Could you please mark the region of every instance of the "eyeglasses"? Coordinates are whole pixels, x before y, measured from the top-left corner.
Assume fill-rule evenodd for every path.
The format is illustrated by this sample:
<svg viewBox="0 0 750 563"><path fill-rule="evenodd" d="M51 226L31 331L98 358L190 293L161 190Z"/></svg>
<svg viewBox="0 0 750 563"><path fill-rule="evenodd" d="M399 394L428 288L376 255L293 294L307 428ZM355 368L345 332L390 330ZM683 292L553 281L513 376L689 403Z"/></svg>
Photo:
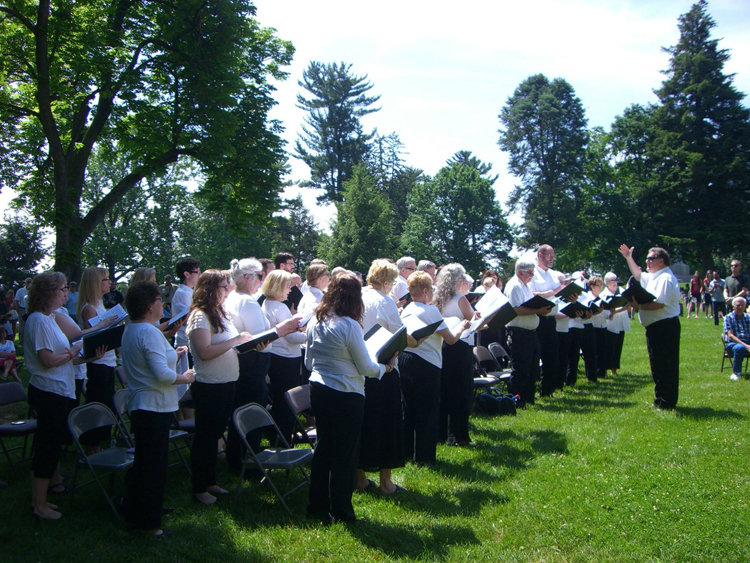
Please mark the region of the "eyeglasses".
<svg viewBox="0 0 750 563"><path fill-rule="evenodd" d="M731 264L731 267L739 267L742 265L740 264Z"/></svg>
<svg viewBox="0 0 750 563"><path fill-rule="evenodd" d="M412 267L406 267L402 268L404 269L412 271L416 271L416 268Z"/></svg>
<svg viewBox="0 0 750 563"><path fill-rule="evenodd" d="M158 297L157 296L155 300L157 300L161 302L163 302L163 300L161 296Z"/></svg>
<svg viewBox="0 0 750 563"><path fill-rule="evenodd" d="M225 291L228 291L229 287L228 283L223 285L218 286Z"/></svg>
<svg viewBox="0 0 750 563"><path fill-rule="evenodd" d="M648 256L647 258L646 256L646 261L653 261L659 259L659 257L653 256Z"/></svg>
<svg viewBox="0 0 750 563"><path fill-rule="evenodd" d="M190 271L190 273L195 274L199 274L201 273L200 270L196 270L194 271Z"/></svg>
<svg viewBox="0 0 750 563"><path fill-rule="evenodd" d="M263 280L264 274L260 273L252 272L254 273L249 273L245 275L253 276L257 277L258 280Z"/></svg>

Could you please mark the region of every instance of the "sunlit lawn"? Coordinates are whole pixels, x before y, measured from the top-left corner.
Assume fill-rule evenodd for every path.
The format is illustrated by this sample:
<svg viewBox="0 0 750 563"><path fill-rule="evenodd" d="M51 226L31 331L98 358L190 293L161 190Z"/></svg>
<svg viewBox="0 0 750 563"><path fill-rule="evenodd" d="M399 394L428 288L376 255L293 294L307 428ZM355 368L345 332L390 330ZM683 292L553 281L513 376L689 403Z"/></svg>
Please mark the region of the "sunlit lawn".
<svg viewBox="0 0 750 563"><path fill-rule="evenodd" d="M750 446L750 381L730 382L731 368L720 375L721 346L712 320L683 320L680 399L676 412L663 412L652 409L653 391L642 328L636 322L626 341L621 375L593 385L585 381L510 418L473 417L474 449L439 448L439 463L433 471L410 466L396 472L396 480L410 490L394 498L367 493L355 495L355 509L365 521L349 527L338 524L327 528L305 518L306 494L303 490L289 497L294 516L289 518L267 490L246 488L236 503L229 499L208 510L190 501L188 476L181 467L171 467L167 504L178 509L164 524L177 535L160 541L128 536L123 523L115 520L99 491L92 487L79 493L72 508L59 496L65 514L61 521L35 523L30 516L28 465L21 465L21 478L14 478L4 459L0 459L0 477L11 485L0 492L0 562L32 561L349 561L418 560L473 561L675 561L750 561ZM236 483L220 461L220 483L228 488ZM64 471L70 472L70 455Z"/></svg>

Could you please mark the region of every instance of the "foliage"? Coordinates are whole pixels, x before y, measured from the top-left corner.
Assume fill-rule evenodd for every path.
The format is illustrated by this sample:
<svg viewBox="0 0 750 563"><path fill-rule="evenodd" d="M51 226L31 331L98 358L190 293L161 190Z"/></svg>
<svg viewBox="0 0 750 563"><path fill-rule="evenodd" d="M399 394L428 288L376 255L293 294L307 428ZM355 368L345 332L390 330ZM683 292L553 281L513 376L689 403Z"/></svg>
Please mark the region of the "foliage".
<svg viewBox="0 0 750 563"><path fill-rule="evenodd" d="M533 247L545 243L561 248L569 245L569 235L576 226L570 222L577 214L587 136L585 111L581 102L568 82L560 78L551 81L540 73L525 79L508 99L499 116L501 123L499 146L509 154L509 170L521 179L521 184L516 186L509 197L508 204L512 211L519 209L524 210L524 238L519 244L524 247Z"/></svg>
<svg viewBox="0 0 750 563"><path fill-rule="evenodd" d="M364 133L359 118L379 110L373 106L381 96L366 96L373 86L367 80L367 76L359 77L351 73L351 64L333 63L328 64L312 61L298 84L311 95L308 99L302 94L297 94L297 107L308 112L303 128L295 144L295 156L304 161L310 169L311 179L306 185L325 190L318 199L320 203L343 202L343 185L353 175L353 167L362 161L368 149L368 142L371 136Z"/></svg>
<svg viewBox="0 0 750 563"><path fill-rule="evenodd" d="M4 224L0 225L0 283L9 287L19 283L33 273L40 261L44 258L45 254L42 238L42 231L40 226L18 215L14 216L6 212Z"/></svg>
<svg viewBox="0 0 750 563"><path fill-rule="evenodd" d="M393 218L389 202L383 194L376 188L374 180L363 165L356 165L353 170L352 178L344 184L343 201L337 205L337 218L333 224L330 239L323 239L318 252L322 258L326 260L330 267L340 266L362 272L367 272L373 259L386 257L391 258L396 254L397 244L393 232Z"/></svg>
<svg viewBox="0 0 750 563"><path fill-rule="evenodd" d="M320 239L320 233L317 229L315 221L303 204L303 198L299 197L285 201L284 209L288 214L275 216L272 228L274 255L280 251L290 252L295 258L296 267L298 272L304 272L305 268L316 256L316 248Z"/></svg>
<svg viewBox="0 0 750 563"><path fill-rule="evenodd" d="M478 275L488 265L497 266L508 259L508 254L513 240L511 230L496 199L493 187L494 177L486 177L492 167L472 157L470 152L458 153L438 173L435 177L417 185L410 194L408 202L409 214L401 240L404 252L420 259L430 259L441 265L458 261L469 271Z"/></svg>
<svg viewBox="0 0 750 563"><path fill-rule="evenodd" d="M267 119L273 105L271 80L285 77L280 67L289 63L294 48L257 24L254 5L248 0L160 2L62 2L0 1L0 123L1 160L4 166L0 181L17 189L36 217L52 224L56 231L56 268L71 274L79 268L82 244L110 210L145 178L162 175L169 165L189 157L200 169L205 179L199 191L208 209L224 216L223 223L233 228L250 220L269 216L278 207L277 195L285 161L279 123ZM123 174L112 179L112 188L93 207L86 209L82 201L84 183L92 154L98 146L107 146L123 161Z"/></svg>

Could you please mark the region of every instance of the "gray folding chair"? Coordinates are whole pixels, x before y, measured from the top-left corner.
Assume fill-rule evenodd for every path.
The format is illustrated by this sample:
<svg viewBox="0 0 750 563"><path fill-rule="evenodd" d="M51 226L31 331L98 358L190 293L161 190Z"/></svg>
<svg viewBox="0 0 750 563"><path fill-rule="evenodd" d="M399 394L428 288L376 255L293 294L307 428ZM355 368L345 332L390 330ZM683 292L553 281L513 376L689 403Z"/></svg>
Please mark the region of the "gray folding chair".
<svg viewBox="0 0 750 563"><path fill-rule="evenodd" d="M37 427L37 421L32 419L15 420L8 423L0 424L0 445L13 471L14 476L18 477L16 466L20 462L31 459L26 456L29 435L33 435ZM4 383L0 385L0 407L18 403L26 403L27 399L26 393L22 385L17 382ZM20 438L24 437L23 444L7 448L2 438ZM22 449L22 455L20 459L15 462L12 461L9 452L19 449Z"/></svg>
<svg viewBox="0 0 750 563"><path fill-rule="evenodd" d="M244 444L246 451L236 491L235 498L239 495L243 482L246 467L250 464L258 469L263 475L259 485L264 483L268 484L288 513L292 513L285 501L286 497L310 482L309 476L302 466L313 458L313 450L291 448L271 416L264 407L256 403L250 403L235 410L232 419L235 427ZM269 448L255 453L247 441L247 434L255 429L273 427L276 432L278 443L282 443L286 448ZM286 470L288 476L294 467L299 468L304 477L304 481L290 489L282 495L271 479L270 472L275 469Z"/></svg>
<svg viewBox="0 0 750 563"><path fill-rule="evenodd" d="M488 349L482 346L475 346L473 350L475 359L478 365L485 370L483 377L475 378L474 386L476 390L494 386L495 385L506 385L510 378L511 370L503 370L494 356L490 353Z"/></svg>
<svg viewBox="0 0 750 563"><path fill-rule="evenodd" d="M121 389L116 392L114 397L115 413L125 432L124 438L131 447L135 447L135 439L128 429L125 417L128 413L127 404L128 389ZM185 468L189 475L192 475L190 468L181 452L181 448L178 443L180 440L187 441L189 437L188 433L182 430L172 429L169 435L169 442L172 446L174 451L178 454L180 461L170 464L169 467L181 464Z"/></svg>
<svg viewBox="0 0 750 563"><path fill-rule="evenodd" d="M295 416L295 425L297 429L293 436L293 440L294 444L303 443L308 443L314 450L317 437L317 429L313 426L305 428L300 419L300 415L308 413L311 409L310 396L310 388L309 383L301 386L295 387L285 392L285 399L290 409Z"/></svg>
<svg viewBox="0 0 750 563"><path fill-rule="evenodd" d="M110 447L87 457L79 437L84 433L104 426L115 426L124 437L127 431L110 409L98 402L93 402L73 409L68 416L68 427L78 451L78 458L73 474L70 495L70 506L72 507L75 490L79 488L95 482L105 497L116 518L120 517L112 501L111 493L116 473L125 471L132 467L134 462L133 454L124 447ZM86 466L93 477L91 481L77 485L78 470L82 466ZM97 470L106 472L100 477L110 476L109 493L103 486L99 476Z"/></svg>
<svg viewBox="0 0 750 563"><path fill-rule="evenodd" d="M489 343L488 349L495 359L498 364L502 367L502 365L510 365L510 356L504 347L500 343L496 342Z"/></svg>

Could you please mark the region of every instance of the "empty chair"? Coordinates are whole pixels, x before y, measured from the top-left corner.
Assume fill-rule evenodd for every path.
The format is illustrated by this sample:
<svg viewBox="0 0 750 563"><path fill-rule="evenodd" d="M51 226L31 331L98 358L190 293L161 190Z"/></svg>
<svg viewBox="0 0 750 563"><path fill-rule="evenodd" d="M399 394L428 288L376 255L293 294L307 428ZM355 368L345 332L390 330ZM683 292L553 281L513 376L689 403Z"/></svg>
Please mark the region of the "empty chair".
<svg viewBox="0 0 750 563"><path fill-rule="evenodd" d="M501 366L510 364L510 356L504 347L500 343L494 342L489 344L488 349L495 359L497 363Z"/></svg>
<svg viewBox="0 0 750 563"><path fill-rule="evenodd" d="M474 346L474 357L478 364L487 371L485 377L479 378L475 378L475 389L487 387L498 384L507 384L510 378L510 370L503 370L494 356L490 353L488 349L482 346ZM492 379L488 386L486 379Z"/></svg>
<svg viewBox="0 0 750 563"><path fill-rule="evenodd" d="M244 479L245 470L248 464L258 469L263 475L260 484L267 483L288 513L292 514L285 500L287 496L310 482L308 474L302 466L312 459L313 451L308 449L292 449L266 409L257 403L251 403L235 410L232 419L234 426L246 449L235 495L239 495ZM247 433L260 428L271 429L275 430L278 442L283 444L286 448L269 448L256 453L249 444L247 440ZM282 495L271 479L270 470L281 469L288 471L296 467L300 468L304 481L290 489Z"/></svg>
<svg viewBox="0 0 750 563"><path fill-rule="evenodd" d="M299 418L301 414L307 414L310 410L311 406L310 399L310 388L309 383L301 386L295 387L285 392L285 399L290 409L295 415L296 426L297 430L293 436L294 443L307 443L314 448L317 437L317 431L314 426L306 428L302 423Z"/></svg>
<svg viewBox="0 0 750 563"><path fill-rule="evenodd" d="M22 461L27 460L26 453L28 441L28 437L35 432L37 425L37 421L32 419L26 419L0 424L0 445L16 477L18 476L17 471L15 466ZM27 401L27 395L22 385L16 382L11 382L0 385L0 407ZM22 445L7 448L2 438L20 438L24 438ZM20 459L15 462L12 461L9 452L22 448L22 454Z"/></svg>
<svg viewBox="0 0 750 563"><path fill-rule="evenodd" d="M120 423L112 411L101 403L94 402L74 408L68 415L68 427L78 451L78 458L73 475L72 480L70 503L72 507L75 490L80 487L95 482L105 497L114 515L119 519L119 515L112 501L111 491L116 473L125 471L133 466L134 458L126 447L111 447L86 457L84 448L80 441L80 436L85 432L107 426L115 426L122 435L126 435L127 430ZM86 466L92 474L93 479L77 486L77 479L80 466ZM110 493L103 487L100 477L111 476L110 483ZM97 470L105 471L104 475L97 475Z"/></svg>

